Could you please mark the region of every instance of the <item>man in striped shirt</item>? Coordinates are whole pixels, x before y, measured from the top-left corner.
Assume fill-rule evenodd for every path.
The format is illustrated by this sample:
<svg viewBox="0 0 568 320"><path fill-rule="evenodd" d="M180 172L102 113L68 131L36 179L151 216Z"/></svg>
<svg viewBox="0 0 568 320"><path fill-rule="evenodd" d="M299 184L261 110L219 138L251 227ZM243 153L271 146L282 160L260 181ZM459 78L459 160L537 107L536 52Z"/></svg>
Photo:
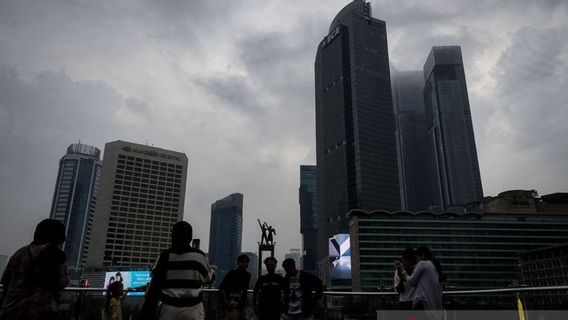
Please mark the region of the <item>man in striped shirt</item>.
<svg viewBox="0 0 568 320"><path fill-rule="evenodd" d="M213 271L206 256L201 250L191 247L192 233L192 228L190 224L184 221L179 221L172 227L172 247L162 252L152 271L152 279L149 286L146 298L141 314L142 318L154 319L157 313L160 320L179 319L194 319L199 320L204 319L205 314L202 291L203 285L211 282L213 278ZM158 300L161 304L158 309Z"/></svg>

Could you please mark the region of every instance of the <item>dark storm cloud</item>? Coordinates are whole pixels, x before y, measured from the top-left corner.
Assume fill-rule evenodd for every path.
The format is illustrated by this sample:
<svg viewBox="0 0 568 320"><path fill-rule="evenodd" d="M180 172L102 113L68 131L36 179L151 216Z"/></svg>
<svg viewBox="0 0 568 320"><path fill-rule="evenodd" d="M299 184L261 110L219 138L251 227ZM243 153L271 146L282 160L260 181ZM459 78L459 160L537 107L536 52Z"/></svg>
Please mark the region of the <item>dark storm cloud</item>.
<svg viewBox="0 0 568 320"><path fill-rule="evenodd" d="M76 142L79 138L85 143L94 144L100 147L100 142L110 138L105 132L116 131L118 113L124 106L122 96L103 82L74 81L61 71L56 72L50 71L24 76L14 68L0 65L0 151L0 161L1 165L0 176L0 225L11 225L15 227L2 229L2 239L12 239L3 247L15 248L31 237L33 228L37 222L49 215L52 194L59 157L63 155L68 144Z"/></svg>
<svg viewBox="0 0 568 320"><path fill-rule="evenodd" d="M102 148L107 141L121 139L186 152L190 160L185 215L206 247L208 240L210 203L235 191L245 194L243 249L252 250L258 240L256 218L264 218L280 230L290 230L286 237L277 235L279 255L289 248L300 246L298 202L299 164L315 162L314 80L313 65L318 43L327 33L330 21L348 1L246 1L126 0L120 1L48 0L44 1L0 1L0 117L0 158L0 225L11 219L28 230L49 211L58 161L68 144L79 140ZM373 16L387 22L390 60L399 69L421 69L432 45L461 44L462 48L485 190L491 195L509 188L549 186L558 189L566 188L566 165L559 160L567 157L565 116L567 56L562 37L568 28L567 1L394 1L373 1ZM7 239L24 239L10 230L1 229L0 255L21 244ZM538 170L549 162L556 175Z"/></svg>

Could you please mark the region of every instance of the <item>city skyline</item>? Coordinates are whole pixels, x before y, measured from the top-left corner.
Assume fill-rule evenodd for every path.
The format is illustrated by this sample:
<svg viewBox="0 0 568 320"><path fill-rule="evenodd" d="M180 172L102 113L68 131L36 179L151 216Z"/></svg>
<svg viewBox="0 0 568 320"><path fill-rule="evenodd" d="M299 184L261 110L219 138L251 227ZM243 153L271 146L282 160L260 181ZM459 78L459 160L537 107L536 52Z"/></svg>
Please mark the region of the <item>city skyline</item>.
<svg viewBox="0 0 568 320"><path fill-rule="evenodd" d="M294 238L276 234L277 256L282 257L289 248L301 248L297 193L299 164L315 164L313 65L316 48L329 26L329 21L348 1L249 2L215 3L166 2L162 3L92 3L88 5L50 1L0 3L0 147L3 151L0 160L0 225L11 227L0 230L0 254L12 254L16 248L30 241L36 223L48 215L56 173L53 169L67 145L79 139L99 148L116 138L186 152L191 160L184 218L194 226L195 234L207 248L210 204L228 193L241 192L247 197L243 230L243 251L254 251L260 234L256 219L265 220L278 230L294 230ZM487 196L511 189L537 189L543 194L567 190L568 131L565 124L567 92L568 52L564 37L568 28L568 4L562 2L516 1L485 1L477 4L464 1L436 1L428 3L373 1L373 15L386 22L391 64L402 70L419 70L432 45L461 45L463 54L484 191Z"/></svg>

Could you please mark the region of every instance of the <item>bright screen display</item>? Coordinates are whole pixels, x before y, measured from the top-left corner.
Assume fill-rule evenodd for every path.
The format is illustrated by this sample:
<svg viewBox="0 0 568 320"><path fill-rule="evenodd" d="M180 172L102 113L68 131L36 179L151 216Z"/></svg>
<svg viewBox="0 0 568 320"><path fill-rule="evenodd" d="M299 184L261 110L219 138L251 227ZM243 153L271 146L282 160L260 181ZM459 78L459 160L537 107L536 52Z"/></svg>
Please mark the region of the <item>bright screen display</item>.
<svg viewBox="0 0 568 320"><path fill-rule="evenodd" d="M149 271L115 271L111 272L106 272L105 277L104 288L108 288L109 284L115 281L122 281L124 289L131 289L147 285L150 281L150 276ZM131 292L127 294L130 296L139 296L144 295L144 291L140 292Z"/></svg>
<svg viewBox="0 0 568 320"><path fill-rule="evenodd" d="M329 239L329 256L331 265L330 276L331 280L347 280L351 279L351 257L350 234L337 234L330 238Z"/></svg>

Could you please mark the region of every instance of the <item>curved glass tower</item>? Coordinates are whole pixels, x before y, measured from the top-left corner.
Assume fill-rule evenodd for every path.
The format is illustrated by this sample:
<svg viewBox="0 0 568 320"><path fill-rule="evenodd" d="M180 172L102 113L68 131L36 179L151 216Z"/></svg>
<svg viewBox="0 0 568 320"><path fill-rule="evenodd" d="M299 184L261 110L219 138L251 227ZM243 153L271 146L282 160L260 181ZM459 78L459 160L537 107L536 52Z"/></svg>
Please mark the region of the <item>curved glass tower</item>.
<svg viewBox="0 0 568 320"><path fill-rule="evenodd" d="M86 256L90 238L90 230L93 218L102 165L99 149L85 144L78 143L68 146L66 155L59 160L59 169L51 209L50 218L60 220L66 227L66 240L63 248L66 255L68 265L73 269L79 269L83 267L86 261Z"/></svg>
<svg viewBox="0 0 568 320"><path fill-rule="evenodd" d="M318 181L318 194L320 214L318 233L319 257L327 256L327 239L335 234L348 233L348 220L345 214L351 209L382 210L396 210L401 208L395 135L395 122L393 110L386 28L385 22L372 17L370 4L362 0L356 0L343 8L332 21L328 35L319 43L315 64L316 130Z"/></svg>

